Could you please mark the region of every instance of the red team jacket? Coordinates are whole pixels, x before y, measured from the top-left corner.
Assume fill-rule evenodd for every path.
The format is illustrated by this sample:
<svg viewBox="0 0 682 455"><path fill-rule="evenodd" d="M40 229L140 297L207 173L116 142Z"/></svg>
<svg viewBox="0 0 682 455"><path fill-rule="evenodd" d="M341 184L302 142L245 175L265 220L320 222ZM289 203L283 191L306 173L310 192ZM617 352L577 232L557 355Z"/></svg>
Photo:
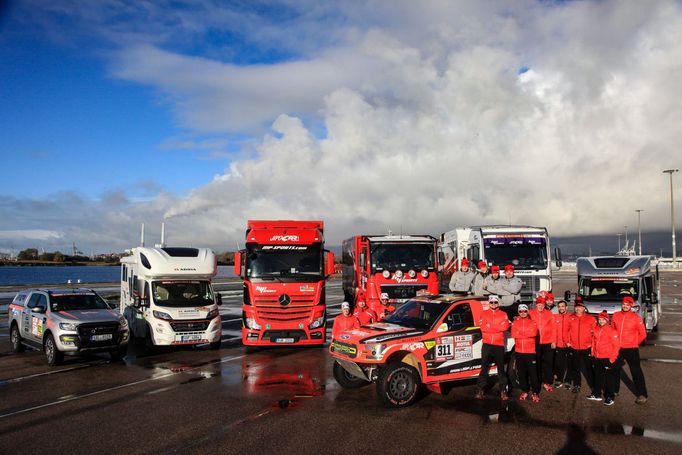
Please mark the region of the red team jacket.
<svg viewBox="0 0 682 455"><path fill-rule="evenodd" d="M622 348L637 348L646 337L646 329L641 317L637 314L631 311L627 312L620 311L613 313L612 321L612 325L618 334Z"/></svg>
<svg viewBox="0 0 682 455"><path fill-rule="evenodd" d="M571 321L576 316L567 312L563 314L554 314L554 319L556 338L556 348L566 348L569 341L570 332L569 330Z"/></svg>
<svg viewBox="0 0 682 455"><path fill-rule="evenodd" d="M482 334L482 340L484 344L503 346L505 345L504 332L508 330L510 324L507 315L504 311L488 309L482 312L479 324Z"/></svg>
<svg viewBox="0 0 682 455"><path fill-rule="evenodd" d="M538 333L537 323L529 317L523 318L519 317L514 320L511 326L511 335L515 341L515 351L518 353L531 354L535 354L536 352L535 346Z"/></svg>
<svg viewBox="0 0 682 455"><path fill-rule="evenodd" d="M338 339L338 337L342 332L356 328L359 328L359 323L356 317L352 315L346 316L340 313L334 320L332 332L332 339Z"/></svg>
<svg viewBox="0 0 682 455"><path fill-rule="evenodd" d="M353 315L357 318L361 326L370 324L378 321L377 314L372 310L365 306L364 312L362 309L358 308Z"/></svg>
<svg viewBox="0 0 682 455"><path fill-rule="evenodd" d="M618 356L620 348L620 343L617 331L612 327L608 325L602 326L597 325L594 329L592 339L592 349L591 353L593 357L603 359L608 359L611 363L615 362Z"/></svg>
<svg viewBox="0 0 682 455"><path fill-rule="evenodd" d="M529 311L529 317L537 323L540 337L539 336L539 344L549 344L556 343L556 327L554 321L554 314L550 311L545 309L541 312L534 309Z"/></svg>
<svg viewBox="0 0 682 455"><path fill-rule="evenodd" d="M590 348L592 343L592 332L597 323L595 319L592 315L583 314L582 316L572 315L574 316L570 323L569 330L569 338L572 348L581 350Z"/></svg>

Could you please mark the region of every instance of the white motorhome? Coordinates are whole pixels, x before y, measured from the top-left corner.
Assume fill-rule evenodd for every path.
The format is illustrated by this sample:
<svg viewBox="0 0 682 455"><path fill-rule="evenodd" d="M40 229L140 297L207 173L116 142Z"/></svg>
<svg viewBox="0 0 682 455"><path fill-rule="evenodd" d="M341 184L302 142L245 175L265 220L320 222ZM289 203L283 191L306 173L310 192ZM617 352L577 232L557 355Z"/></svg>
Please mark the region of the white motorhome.
<svg viewBox="0 0 682 455"><path fill-rule="evenodd" d="M448 284L453 273L458 269L461 259L466 258L472 261L471 267L475 269L477 262L483 260L491 266L496 264L502 268L508 264L514 265L515 273L522 281L521 300L525 302L533 302L536 294L541 291L552 291L550 244L549 236L546 227L518 226L476 226L456 228L440 235L439 246L439 258L441 277L441 292L449 292ZM556 266L561 267L561 254L559 249L555 249Z"/></svg>
<svg viewBox="0 0 682 455"><path fill-rule="evenodd" d="M218 349L221 343L222 323L218 307L222 302L221 295L213 291L211 281L217 272L217 263L215 254L208 248L156 247L141 247L130 249L130 255L121 258L121 301L120 310L127 320L133 336L145 339L148 347L155 346L210 344L212 349Z"/></svg>

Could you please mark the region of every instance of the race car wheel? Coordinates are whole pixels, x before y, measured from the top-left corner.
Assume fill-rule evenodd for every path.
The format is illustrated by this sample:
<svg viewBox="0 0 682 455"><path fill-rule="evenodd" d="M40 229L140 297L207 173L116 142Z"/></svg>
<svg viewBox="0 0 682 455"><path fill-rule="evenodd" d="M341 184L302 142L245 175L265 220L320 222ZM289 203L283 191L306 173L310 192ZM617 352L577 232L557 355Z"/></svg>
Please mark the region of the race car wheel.
<svg viewBox="0 0 682 455"><path fill-rule="evenodd" d="M11 346L11 351L14 353L18 353L23 351L24 347L21 340L21 336L17 325L13 323L11 330L10 336Z"/></svg>
<svg viewBox="0 0 682 455"><path fill-rule="evenodd" d="M339 363L335 361L333 367L333 371L334 377L339 384L344 388L359 388L370 383L358 377L353 375L344 369Z"/></svg>
<svg viewBox="0 0 682 455"><path fill-rule="evenodd" d="M399 362L395 362L388 365L381 371L377 383L377 393L382 403L389 407L403 407L411 405L417 398L420 387L420 376L416 369L410 365Z"/></svg>
<svg viewBox="0 0 682 455"><path fill-rule="evenodd" d="M44 351L46 356L47 362L49 366L55 366L59 364L63 361L63 353L58 349L53 337L52 334L48 334L45 340L44 345Z"/></svg>

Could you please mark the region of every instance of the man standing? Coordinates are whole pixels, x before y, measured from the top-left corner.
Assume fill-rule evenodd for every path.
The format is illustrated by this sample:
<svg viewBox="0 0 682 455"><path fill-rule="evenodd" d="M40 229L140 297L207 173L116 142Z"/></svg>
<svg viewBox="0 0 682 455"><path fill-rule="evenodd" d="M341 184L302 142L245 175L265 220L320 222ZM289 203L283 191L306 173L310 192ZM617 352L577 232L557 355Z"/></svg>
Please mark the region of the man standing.
<svg viewBox="0 0 682 455"><path fill-rule="evenodd" d="M471 293L471 288L475 273L469 269L469 263L468 259L464 258L460 260L460 265L459 270L452 275L449 285L449 289L454 293L469 294Z"/></svg>
<svg viewBox="0 0 682 455"><path fill-rule="evenodd" d="M581 388L581 373L585 376L588 386L592 389L594 385L593 377L592 364L590 357L591 353L592 333L596 323L595 319L591 316L585 314L585 307L582 301L576 301L575 306L575 314L569 325L569 339L567 346L572 348L572 363L571 367L573 380L573 384L572 393L578 393Z"/></svg>
<svg viewBox="0 0 682 455"><path fill-rule="evenodd" d="M603 395L604 405L610 406L614 404L614 391L617 378L616 360L617 360L620 347L619 338L617 332L608 323L609 317L607 311L602 311L598 316L598 324L593 331L592 344L592 352L594 372L594 387L591 395L587 396L587 400L601 401Z"/></svg>
<svg viewBox="0 0 682 455"><path fill-rule="evenodd" d="M614 312L612 324L617 333L620 338L621 347L619 356L621 361L620 364L624 366L623 361L627 362L631 373L637 397L635 401L638 404L645 404L648 398L644 375L641 369L639 347L646 337L646 330L642 318L636 313L631 310L635 300L630 296L625 296L622 301L622 311ZM619 391L620 380L616 385L616 392Z"/></svg>
<svg viewBox="0 0 682 455"><path fill-rule="evenodd" d="M504 266L504 272L505 276L499 279L497 292L500 297L500 306L503 311L507 312L508 315L513 317L517 312L517 307L520 300L520 292L523 285L522 280L514 275L514 266L510 264Z"/></svg>
<svg viewBox="0 0 682 455"><path fill-rule="evenodd" d="M569 327L574 315L567 312L567 303L561 299L556 306L558 313L554 317L556 340L555 365L556 381L553 386L557 388L564 387L568 388L573 378L572 377L571 369L569 368L571 356L571 349L567 345L569 338Z"/></svg>
<svg viewBox="0 0 682 455"><path fill-rule="evenodd" d="M377 314L378 321L382 320L389 315L395 310L395 307L389 304L389 297L388 293L380 293L380 299L378 303L374 303L371 309Z"/></svg>
<svg viewBox="0 0 682 455"><path fill-rule="evenodd" d="M489 294L485 288L485 281L488 275L488 265L486 261L479 261L477 265L478 269L475 275L472 285L472 290L473 294L477 296L481 296Z"/></svg>
<svg viewBox="0 0 682 455"><path fill-rule="evenodd" d="M538 325L539 336L537 350L537 357L541 383L543 388L548 392L552 392L554 350L556 347L556 325L554 322L554 316L550 311L545 309L545 298L541 296L536 298L536 309L529 311L529 316Z"/></svg>
<svg viewBox="0 0 682 455"><path fill-rule="evenodd" d="M359 324L357 318L350 314L350 304L347 302L342 302L341 307L342 313L337 316L334 320L332 331L332 338L337 339L342 332L356 328L359 328Z"/></svg>
<svg viewBox="0 0 682 455"><path fill-rule="evenodd" d="M506 313L499 309L499 298L493 294L488 297L488 309L482 312L479 324L482 333L481 370L477 382L477 391L475 397L477 399L483 399L489 376L489 370L491 363L495 363L497 368L500 391L500 397L502 401L508 401L507 386L507 379L504 366L505 342L504 332L508 330L510 324Z"/></svg>
<svg viewBox="0 0 682 455"><path fill-rule="evenodd" d="M528 307L524 304L520 304L518 310L519 315L512 324L511 329L511 335L515 341L515 345L516 367L521 390L522 392L518 399L522 401L527 399L530 391L532 391L531 398L533 402L540 402L539 393L540 389L537 370L536 345L536 340L538 333L537 323L528 317Z"/></svg>
<svg viewBox="0 0 682 455"><path fill-rule="evenodd" d="M368 308L364 300L359 300L357 303L358 307L352 316L355 316L359 322L360 326L371 324L378 321L377 314L372 310Z"/></svg>

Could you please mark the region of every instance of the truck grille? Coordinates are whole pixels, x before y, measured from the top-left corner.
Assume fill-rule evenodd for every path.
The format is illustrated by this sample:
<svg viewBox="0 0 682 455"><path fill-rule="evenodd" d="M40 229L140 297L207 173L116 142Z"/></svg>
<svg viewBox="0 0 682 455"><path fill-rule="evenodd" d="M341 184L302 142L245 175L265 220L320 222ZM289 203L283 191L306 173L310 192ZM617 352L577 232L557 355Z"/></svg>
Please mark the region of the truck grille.
<svg viewBox="0 0 682 455"><path fill-rule="evenodd" d="M209 321L171 321L170 324L172 328L175 332L189 332L204 331L208 328Z"/></svg>
<svg viewBox="0 0 682 455"><path fill-rule="evenodd" d="M79 348L92 348L117 345L119 342L119 322L114 322L106 323L105 321L100 323L86 323L78 325L78 344ZM111 334L111 338L104 340L92 340L93 335L94 336Z"/></svg>
<svg viewBox="0 0 682 455"><path fill-rule="evenodd" d="M309 319L312 317L312 310L308 308L294 309L296 308L276 308L256 308L256 311L258 319L264 321L269 321L282 322Z"/></svg>
<svg viewBox="0 0 682 455"><path fill-rule="evenodd" d="M300 330L267 330L263 333L262 340L270 339L271 342L275 343L277 339L293 339L294 342L297 342L301 340L306 340L308 339L304 331Z"/></svg>
<svg viewBox="0 0 682 455"><path fill-rule="evenodd" d="M408 299L416 296L417 291L424 289L427 289L427 284L416 284L412 285L381 285L381 293L387 293L390 299Z"/></svg>
<svg viewBox="0 0 682 455"><path fill-rule="evenodd" d="M297 296L291 295L291 301L288 306L312 306L318 304L313 296ZM279 296L275 296L261 297L259 296L254 298L254 302L256 306L267 306L280 307Z"/></svg>
<svg viewBox="0 0 682 455"><path fill-rule="evenodd" d="M527 302L533 302L535 297L536 293L540 291L540 276L523 276L517 275L521 280L523 284L520 295L522 301Z"/></svg>

